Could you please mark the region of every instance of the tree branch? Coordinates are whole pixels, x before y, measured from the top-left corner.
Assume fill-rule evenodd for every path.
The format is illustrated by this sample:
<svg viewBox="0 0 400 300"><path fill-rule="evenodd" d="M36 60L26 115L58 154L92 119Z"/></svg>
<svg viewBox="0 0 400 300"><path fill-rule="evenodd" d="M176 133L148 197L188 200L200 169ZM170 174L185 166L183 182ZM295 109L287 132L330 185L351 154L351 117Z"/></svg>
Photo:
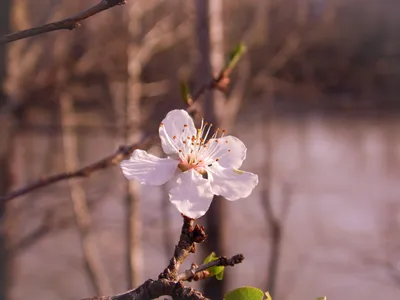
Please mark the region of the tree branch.
<svg viewBox="0 0 400 300"><path fill-rule="evenodd" d="M101 0L100 2L93 6L73 16L60 21L55 22L32 28L8 34L0 38L0 44L9 43L18 40L49 32L60 30L72 30L80 26L80 21L84 20L97 14L103 11L111 8L117 5L121 5L126 3L126 0Z"/></svg>
<svg viewBox="0 0 400 300"><path fill-rule="evenodd" d="M191 268L178 275L178 280L181 281L189 281L193 279L197 280L203 277L201 276L195 276L199 273L205 271L211 267L218 266L233 266L240 263L244 260L244 258L243 254L237 254L230 258L229 259L225 257L221 257L216 260L212 261L208 263L197 266L194 263ZM208 275L204 276L208 278Z"/></svg>
<svg viewBox="0 0 400 300"><path fill-rule="evenodd" d="M183 286L182 282L177 282L171 281L164 279L155 280L148 280L141 285L137 288L123 293L118 295L112 296L106 296L87 298L81 300L144 300L155 299L161 296L165 295L169 295L173 297L173 299L188 300L208 300L208 298L204 297L201 292L197 291L190 287Z"/></svg>
<svg viewBox="0 0 400 300"><path fill-rule="evenodd" d="M159 280L164 278L176 281L178 277L179 268L190 253L194 253L196 249L196 243L201 243L208 237L204 230L204 227L196 225L194 225L194 220L183 216L184 221L181 232L180 239L178 243L175 247L174 255L173 255L167 268L159 276Z"/></svg>
<svg viewBox="0 0 400 300"><path fill-rule="evenodd" d="M196 244L204 241L207 236L203 227L194 224L194 220L183 216L183 223L179 241L175 248L174 254L168 266L159 276L158 280L148 280L135 289L115 296L105 297L96 297L84 299L82 300L129 300L154 299L164 295L168 295L173 297L173 299L194 299L203 300L207 299L200 292L188 287L185 287L182 282L178 280L178 272L180 267L189 254L195 252Z"/></svg>
<svg viewBox="0 0 400 300"><path fill-rule="evenodd" d="M62 181L67 179L83 177L88 177L93 173L101 170L106 169L117 164L123 160L129 157L132 152L136 149L145 149L149 147L153 139L153 136L146 135L148 136L144 136L140 142L134 144L121 146L115 153L96 162L75 171L69 172L65 172L50 176L37 181L22 188L14 191L0 198L0 203L5 202L26 194L37 189Z"/></svg>

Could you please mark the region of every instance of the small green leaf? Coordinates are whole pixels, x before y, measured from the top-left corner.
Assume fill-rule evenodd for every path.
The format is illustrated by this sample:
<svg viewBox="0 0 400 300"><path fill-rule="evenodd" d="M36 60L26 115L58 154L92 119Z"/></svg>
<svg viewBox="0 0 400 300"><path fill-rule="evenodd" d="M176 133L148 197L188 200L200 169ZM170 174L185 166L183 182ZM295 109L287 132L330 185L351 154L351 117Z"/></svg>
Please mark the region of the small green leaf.
<svg viewBox="0 0 400 300"><path fill-rule="evenodd" d="M264 292L261 290L257 288L253 287L242 287L233 290L227 293L224 298L226 300L262 300L264 296Z"/></svg>
<svg viewBox="0 0 400 300"><path fill-rule="evenodd" d="M222 271L221 271L215 275L217 280L222 280L223 279L224 271L224 267L222 267Z"/></svg>
<svg viewBox="0 0 400 300"><path fill-rule="evenodd" d="M325 296L321 297L319 297L314 300L327 300L327 297Z"/></svg>
<svg viewBox="0 0 400 300"><path fill-rule="evenodd" d="M182 81L181 84L181 93L185 103L188 105L192 105L193 103L192 97L191 97L189 88L186 82Z"/></svg>
<svg viewBox="0 0 400 300"><path fill-rule="evenodd" d="M225 70L229 70L231 71L236 65L240 59L242 55L247 51L246 47L243 43L239 43L235 48L230 54L229 59L225 67Z"/></svg>
<svg viewBox="0 0 400 300"><path fill-rule="evenodd" d="M223 279L224 269L226 267L222 266L216 266L208 268L208 272L209 271L211 275L216 276L217 281L218 280L222 280ZM205 263L205 264L213 261L218 260L218 258L215 253L216 252L212 252L209 256L206 257L203 263Z"/></svg>
<svg viewBox="0 0 400 300"><path fill-rule="evenodd" d="M203 263L206 264L217 259L218 259L218 258L215 253L216 252L214 252L210 253L204 260Z"/></svg>

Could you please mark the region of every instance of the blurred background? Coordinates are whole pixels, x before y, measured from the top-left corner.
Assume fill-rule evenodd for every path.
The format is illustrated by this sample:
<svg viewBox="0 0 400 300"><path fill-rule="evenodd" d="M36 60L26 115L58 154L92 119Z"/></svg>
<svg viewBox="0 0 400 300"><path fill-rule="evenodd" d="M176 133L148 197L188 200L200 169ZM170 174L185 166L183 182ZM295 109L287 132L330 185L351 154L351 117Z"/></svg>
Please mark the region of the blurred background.
<svg viewBox="0 0 400 300"><path fill-rule="evenodd" d="M400 2L396 0L204 0L189 1L169 0L128 0L126 5L110 9L83 22L78 30L54 32L15 42L0 48L0 196L46 176L78 168L114 153L118 146L137 141L143 132L156 132L159 123L170 109L184 108L179 86L180 80L187 80L193 90L221 69L227 55L241 40L249 48L232 74L232 81L226 96L217 91L200 99L206 119L212 119L245 142L248 149L243 169L259 174L260 183L248 199L232 202L215 198L211 212L198 223L206 225L210 237L207 245L199 245L197 254L186 263L199 262L214 249L218 255L245 254L245 262L227 270L222 284L213 278L193 286L202 288L212 299L220 299L223 291L248 284L270 291L275 300L310 299L324 295L331 299L400 299L400 120L400 38ZM1 204L0 259L0 299L79 299L96 295L120 293L158 275L166 267L180 232L181 216L168 202L168 187L149 187L127 182L116 165L83 179L64 181ZM95 4L97 0L1 0L0 5L0 35L65 18ZM154 145L150 152L161 155L159 145Z"/></svg>

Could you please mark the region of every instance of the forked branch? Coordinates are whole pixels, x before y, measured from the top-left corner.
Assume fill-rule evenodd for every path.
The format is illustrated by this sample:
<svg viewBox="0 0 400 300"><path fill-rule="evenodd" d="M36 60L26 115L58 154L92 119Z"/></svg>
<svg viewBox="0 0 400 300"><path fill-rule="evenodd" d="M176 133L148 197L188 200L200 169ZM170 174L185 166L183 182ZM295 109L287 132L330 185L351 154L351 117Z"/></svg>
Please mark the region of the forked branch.
<svg viewBox="0 0 400 300"><path fill-rule="evenodd" d="M238 254L229 259L222 257L216 260L198 267L193 264L191 269L184 272L178 276L179 268L190 253L194 253L196 248L196 244L201 243L206 239L207 235L203 227L195 224L193 219L183 217L183 224L179 241L175 248L174 254L167 268L159 276L158 280L148 280L138 287L134 289L115 296L108 296L88 298L82 300L130 300L155 299L161 296L166 295L170 296L175 299L207 300L208 298L204 297L201 292L197 291L192 288L184 286L183 281L194 279L203 279L210 276L194 277L202 272L207 272L207 269L214 266L233 266L243 261L244 257L242 254Z"/></svg>

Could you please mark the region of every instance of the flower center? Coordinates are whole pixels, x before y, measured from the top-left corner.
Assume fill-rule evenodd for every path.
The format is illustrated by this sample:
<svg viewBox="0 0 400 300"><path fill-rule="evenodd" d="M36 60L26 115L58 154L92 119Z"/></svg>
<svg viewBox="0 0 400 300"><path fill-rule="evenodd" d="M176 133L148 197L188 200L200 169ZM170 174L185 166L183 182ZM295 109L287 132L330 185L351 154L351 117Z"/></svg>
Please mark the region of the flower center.
<svg viewBox="0 0 400 300"><path fill-rule="evenodd" d="M210 137L210 134L213 124L210 124L202 119L201 127L197 129L196 135L189 136L188 131L188 125L185 124L179 137L175 136L173 138L173 144L177 146L180 162L178 166L183 172L194 168L199 174L206 175L206 167L211 165L219 160L222 155L229 154L230 150L224 154L220 147L222 143L228 143L227 139L219 140L224 137L226 131L217 128Z"/></svg>

